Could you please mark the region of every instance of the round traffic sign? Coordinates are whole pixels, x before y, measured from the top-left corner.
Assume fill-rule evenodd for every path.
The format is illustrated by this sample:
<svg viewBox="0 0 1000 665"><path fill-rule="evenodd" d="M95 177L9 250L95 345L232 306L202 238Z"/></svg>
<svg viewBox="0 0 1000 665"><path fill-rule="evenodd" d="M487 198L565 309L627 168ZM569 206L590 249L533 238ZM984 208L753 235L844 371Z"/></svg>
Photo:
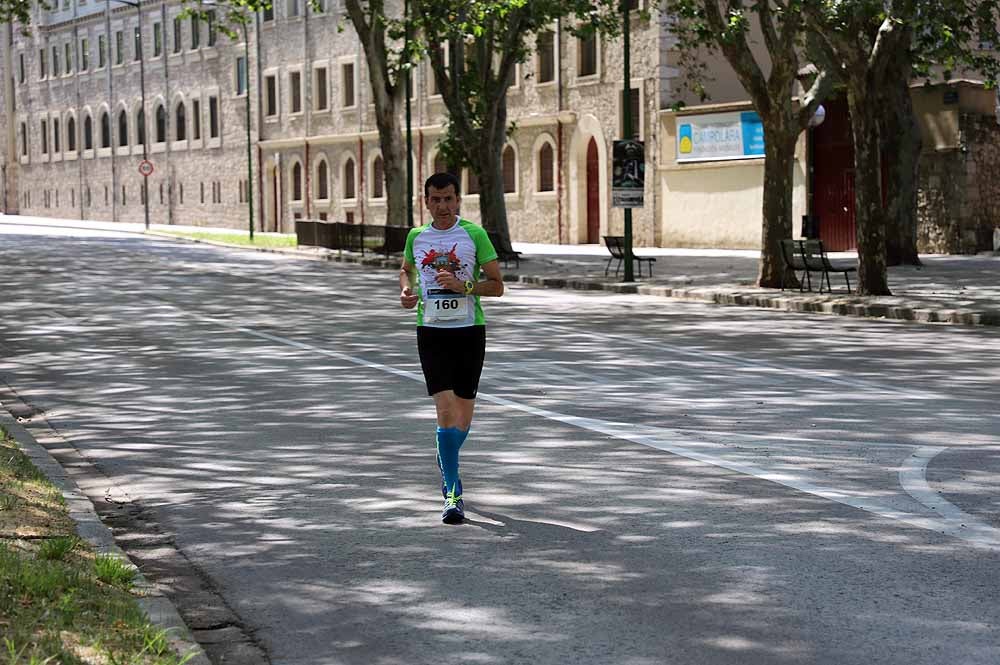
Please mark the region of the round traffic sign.
<svg viewBox="0 0 1000 665"><path fill-rule="evenodd" d="M147 177L151 175L154 171L154 167L152 163L148 160L144 160L140 162L138 168L139 172L142 176Z"/></svg>

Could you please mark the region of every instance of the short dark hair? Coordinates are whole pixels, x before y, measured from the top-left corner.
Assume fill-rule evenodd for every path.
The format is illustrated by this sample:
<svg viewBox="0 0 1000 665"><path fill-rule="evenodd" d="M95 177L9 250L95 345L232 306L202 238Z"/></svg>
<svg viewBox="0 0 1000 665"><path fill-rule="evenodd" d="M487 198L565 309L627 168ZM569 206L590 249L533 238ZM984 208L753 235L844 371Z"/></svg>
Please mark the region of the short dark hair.
<svg viewBox="0 0 1000 665"><path fill-rule="evenodd" d="M461 195L461 187L460 180L453 174L445 172L440 172L434 174L427 179L424 186L425 198L429 197L429 191L431 187L440 190L446 189L451 184L454 188L456 196Z"/></svg>

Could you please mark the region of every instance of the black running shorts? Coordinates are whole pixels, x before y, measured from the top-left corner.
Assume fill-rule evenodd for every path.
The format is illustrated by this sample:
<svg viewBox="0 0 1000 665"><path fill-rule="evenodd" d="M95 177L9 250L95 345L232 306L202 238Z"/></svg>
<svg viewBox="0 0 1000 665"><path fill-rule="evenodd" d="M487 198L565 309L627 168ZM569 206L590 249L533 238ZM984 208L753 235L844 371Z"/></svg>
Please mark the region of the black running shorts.
<svg viewBox="0 0 1000 665"><path fill-rule="evenodd" d="M441 328L422 326L417 326L417 338L419 355L428 393L432 395L445 390L453 390L458 397L471 400L476 397L484 360L486 339L485 326L477 325L457 328Z"/></svg>

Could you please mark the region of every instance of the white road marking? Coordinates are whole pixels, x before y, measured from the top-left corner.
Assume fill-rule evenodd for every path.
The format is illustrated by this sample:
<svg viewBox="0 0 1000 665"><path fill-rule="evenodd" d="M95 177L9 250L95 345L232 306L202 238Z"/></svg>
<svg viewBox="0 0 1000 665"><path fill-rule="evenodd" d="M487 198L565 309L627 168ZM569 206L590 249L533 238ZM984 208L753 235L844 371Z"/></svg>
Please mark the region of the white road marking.
<svg viewBox="0 0 1000 665"><path fill-rule="evenodd" d="M767 481L923 529L944 534L981 547L1000 549L1000 530L986 525L971 528L963 513L961 521L946 517L929 518L896 509L862 492L833 489L820 486L821 477L799 470L770 470L754 464L726 459L712 452L724 450L724 445L704 441L691 443L680 432L666 429L650 434L648 429L625 423L618 423L558 413L494 395L479 393L479 399L520 412L642 445ZM315 354L319 354L422 383L422 375L358 357L233 324L225 320L193 313L173 304L163 303L165 307L177 310L190 318L261 339L275 342ZM906 482L912 482L909 474Z"/></svg>

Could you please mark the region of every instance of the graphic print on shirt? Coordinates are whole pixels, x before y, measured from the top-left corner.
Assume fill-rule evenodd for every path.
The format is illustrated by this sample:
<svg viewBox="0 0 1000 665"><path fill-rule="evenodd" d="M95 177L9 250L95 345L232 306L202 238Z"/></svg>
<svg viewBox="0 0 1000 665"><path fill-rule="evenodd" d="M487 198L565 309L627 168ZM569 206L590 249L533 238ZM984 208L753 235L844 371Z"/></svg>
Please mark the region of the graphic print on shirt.
<svg viewBox="0 0 1000 665"><path fill-rule="evenodd" d="M466 320L469 314L469 301L468 297L437 285L437 274L441 269L449 272L463 282L471 277L470 267L462 263L458 256L456 243L447 251L432 248L423 252L423 257L420 262L420 268L423 273L422 278L428 286L426 290L424 318L429 322L448 322Z"/></svg>

